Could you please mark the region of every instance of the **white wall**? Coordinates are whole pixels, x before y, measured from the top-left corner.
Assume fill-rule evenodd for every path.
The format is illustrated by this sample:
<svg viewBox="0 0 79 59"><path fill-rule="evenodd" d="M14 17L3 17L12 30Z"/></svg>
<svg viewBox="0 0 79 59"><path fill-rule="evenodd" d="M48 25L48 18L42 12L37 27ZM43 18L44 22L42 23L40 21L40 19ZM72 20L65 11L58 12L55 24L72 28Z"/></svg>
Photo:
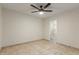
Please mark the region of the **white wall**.
<svg viewBox="0 0 79 59"><path fill-rule="evenodd" d="M49 18L49 20L53 20L56 19L57 21L57 28L56 39L57 37L56 41L60 43L74 47L79 48L79 9L77 9L73 10L67 11L56 16L56 15L51 18ZM54 18L53 19L53 17L54 17Z"/></svg>
<svg viewBox="0 0 79 59"><path fill-rule="evenodd" d="M0 5L0 48L1 50L1 45L2 41L1 43L2 39L2 10Z"/></svg>
<svg viewBox="0 0 79 59"><path fill-rule="evenodd" d="M49 22L53 20L57 20L57 30L56 39L57 37L56 41L60 43L74 47L79 48L79 9L71 10L73 11L68 11L58 15L53 16L52 18L46 19L44 20L32 17L18 12L12 10L4 9L3 7L2 11L3 21L3 36L2 45L4 46L8 46L20 43L22 43L30 41L37 40L45 38L45 39L49 39L50 35L49 37Z"/></svg>
<svg viewBox="0 0 79 59"><path fill-rule="evenodd" d="M35 40L43 39L43 27L42 29L43 24L42 20L37 18L32 17L18 12L11 10L10 10L3 8L2 12L3 10L3 32L4 30L3 35L4 37L2 41L3 45L2 43L3 46L8 46L20 43L22 43Z"/></svg>
<svg viewBox="0 0 79 59"><path fill-rule="evenodd" d="M43 19L44 26L43 30L44 28L44 38L48 40L49 40L49 19Z"/></svg>

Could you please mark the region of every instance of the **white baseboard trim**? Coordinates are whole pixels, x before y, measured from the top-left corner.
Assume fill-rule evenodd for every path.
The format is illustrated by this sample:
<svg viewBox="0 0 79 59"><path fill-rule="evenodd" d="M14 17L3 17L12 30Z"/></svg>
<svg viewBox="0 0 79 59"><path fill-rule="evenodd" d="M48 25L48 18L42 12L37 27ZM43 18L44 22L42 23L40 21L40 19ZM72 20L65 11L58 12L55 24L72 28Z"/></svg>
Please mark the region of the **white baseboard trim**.
<svg viewBox="0 0 79 59"><path fill-rule="evenodd" d="M1 47L3 48L13 46L14 46L27 43L34 42L32 41L44 40L44 39L39 39L37 40L33 40L25 42L21 42L14 44L6 46ZM45 39L45 40L46 40L47 39Z"/></svg>

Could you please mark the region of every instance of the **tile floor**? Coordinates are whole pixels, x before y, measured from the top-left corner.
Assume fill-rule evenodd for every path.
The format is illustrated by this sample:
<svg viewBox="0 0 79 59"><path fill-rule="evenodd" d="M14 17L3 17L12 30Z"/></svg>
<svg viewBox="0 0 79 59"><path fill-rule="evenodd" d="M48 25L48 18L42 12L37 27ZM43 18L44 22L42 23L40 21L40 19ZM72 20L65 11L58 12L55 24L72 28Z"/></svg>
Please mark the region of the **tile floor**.
<svg viewBox="0 0 79 59"><path fill-rule="evenodd" d="M2 49L0 54L3 55L79 55L79 49L77 49L65 46L64 45L56 44L47 40L36 40L38 41L34 41L26 43L13 46L7 47L6 47Z"/></svg>

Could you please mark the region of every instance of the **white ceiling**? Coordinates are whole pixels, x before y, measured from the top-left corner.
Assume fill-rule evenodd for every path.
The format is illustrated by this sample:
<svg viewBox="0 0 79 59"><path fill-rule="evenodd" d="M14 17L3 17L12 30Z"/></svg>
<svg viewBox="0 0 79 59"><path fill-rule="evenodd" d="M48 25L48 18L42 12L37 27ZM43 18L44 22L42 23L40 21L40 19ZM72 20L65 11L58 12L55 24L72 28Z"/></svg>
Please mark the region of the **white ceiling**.
<svg viewBox="0 0 79 59"><path fill-rule="evenodd" d="M32 3L3 3L2 5L1 3L2 7L14 10L19 12L28 14L29 15L41 18L45 18L55 15L53 14L57 14L71 9L78 8L79 8L79 4L77 3L52 3L51 6L50 6L46 9L50 9L54 11L52 12L45 13L42 15L37 14L39 13L32 13L30 12L37 10L29 5ZM33 4L39 7L41 5L46 5L46 3L38 3L34 4L33 2Z"/></svg>

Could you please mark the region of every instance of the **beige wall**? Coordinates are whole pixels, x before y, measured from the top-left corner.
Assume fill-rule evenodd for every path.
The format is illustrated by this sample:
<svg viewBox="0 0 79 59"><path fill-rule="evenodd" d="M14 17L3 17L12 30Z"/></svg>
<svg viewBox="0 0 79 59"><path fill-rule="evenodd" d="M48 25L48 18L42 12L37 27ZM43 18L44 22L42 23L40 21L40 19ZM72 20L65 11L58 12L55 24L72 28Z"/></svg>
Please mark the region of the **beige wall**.
<svg viewBox="0 0 79 59"><path fill-rule="evenodd" d="M0 48L1 50L1 46L2 36L2 14L1 5L0 8Z"/></svg>
<svg viewBox="0 0 79 59"><path fill-rule="evenodd" d="M79 9L78 8L73 10L72 10L61 13L62 14L55 15L51 18L47 19L50 20L55 20L56 18L57 22L57 28L56 39L57 37L56 41L60 43L74 47L79 48ZM54 17L54 18L53 19L53 17Z"/></svg>
<svg viewBox="0 0 79 59"><path fill-rule="evenodd" d="M3 30L4 28L3 32L4 30L3 35L4 37L2 41L3 44L1 45L5 46L14 45L15 44L22 43L35 40L43 39L43 23L41 19L35 18L21 13L11 10L5 9L3 8L2 12L3 10Z"/></svg>

